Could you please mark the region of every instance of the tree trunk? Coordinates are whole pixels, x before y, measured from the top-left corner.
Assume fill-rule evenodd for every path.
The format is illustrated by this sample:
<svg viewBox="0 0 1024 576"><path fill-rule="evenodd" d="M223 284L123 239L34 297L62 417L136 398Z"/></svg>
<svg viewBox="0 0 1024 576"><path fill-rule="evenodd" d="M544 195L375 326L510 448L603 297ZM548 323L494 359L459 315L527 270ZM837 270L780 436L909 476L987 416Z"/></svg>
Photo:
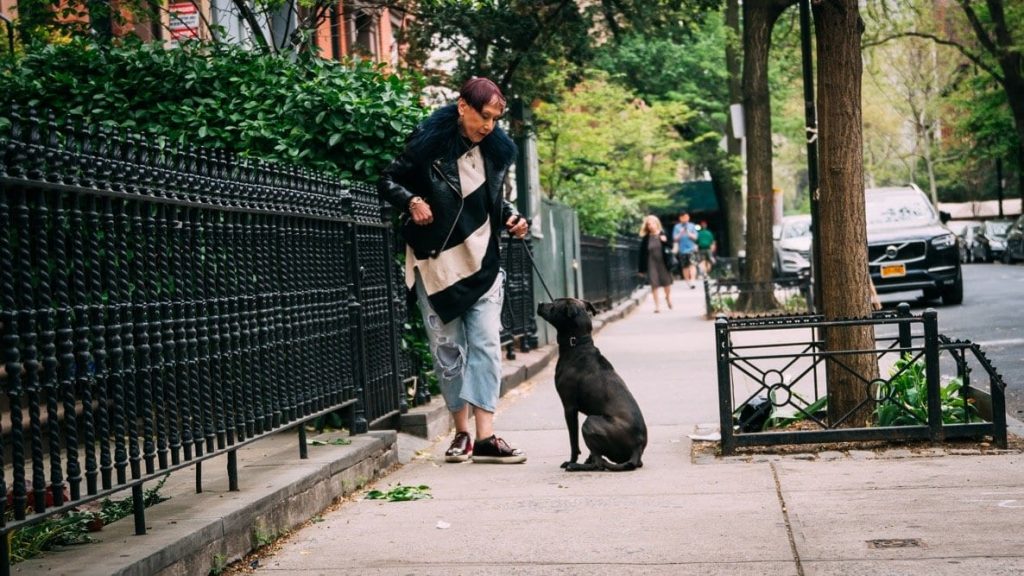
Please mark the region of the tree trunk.
<svg viewBox="0 0 1024 576"><path fill-rule="evenodd" d="M740 165L742 156L742 141L734 136L734 132L731 113L729 115L726 138L727 156L728 163L710 170L726 217L726 244L729 256L736 257L744 249L743 226L744 209L741 184L742 172L737 170L733 163ZM726 46L726 64L729 78L728 83L729 103L741 104L742 92L742 71L740 53L739 0L727 0L725 22L726 26L733 34ZM725 173L718 177L715 172Z"/></svg>
<svg viewBox="0 0 1024 576"><path fill-rule="evenodd" d="M820 275L822 299L821 309L826 319L867 317L871 314L864 197L861 92L862 67L860 41L863 25L859 15L858 0L831 0L813 5L818 59L818 97L820 181L819 227L822 269ZM826 363L829 420L832 426L862 426L868 422L874 403L865 401L871 391L869 383L877 377L878 367L874 354L841 356ZM869 350L874 348L873 327L831 327L824 338L826 351Z"/></svg>
<svg viewBox="0 0 1024 576"><path fill-rule="evenodd" d="M771 289L773 252L772 245L772 182L773 178L770 103L768 83L768 62L772 29L777 19L788 6L794 4L796 0L767 0L743 3L744 39L743 94L747 163L747 190L746 281L752 282L752 289L742 293L736 307L747 312L761 312L777 308L778 304Z"/></svg>
<svg viewBox="0 0 1024 576"><path fill-rule="evenodd" d="M728 153L719 152L711 155L706 167L710 175L720 207L725 217L726 230L723 241L718 242L718 250L721 255L736 256L742 248L742 221L743 213L742 190L740 186L740 179L742 175L738 167L738 157Z"/></svg>

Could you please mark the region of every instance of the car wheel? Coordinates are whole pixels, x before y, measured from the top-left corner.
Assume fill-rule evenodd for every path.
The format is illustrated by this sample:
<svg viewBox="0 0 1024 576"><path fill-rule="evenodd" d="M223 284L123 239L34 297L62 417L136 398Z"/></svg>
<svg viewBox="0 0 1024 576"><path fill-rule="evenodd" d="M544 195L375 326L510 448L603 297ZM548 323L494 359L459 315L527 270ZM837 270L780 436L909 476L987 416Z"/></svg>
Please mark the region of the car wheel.
<svg viewBox="0 0 1024 576"><path fill-rule="evenodd" d="M1007 265L1012 264L1013 261L1009 250L1005 250L1002 255L1001 259L1002 263Z"/></svg>
<svg viewBox="0 0 1024 576"><path fill-rule="evenodd" d="M958 274L955 282L952 286L944 287L941 290L942 301L944 305L958 305L962 303L963 299L963 281L962 274Z"/></svg>

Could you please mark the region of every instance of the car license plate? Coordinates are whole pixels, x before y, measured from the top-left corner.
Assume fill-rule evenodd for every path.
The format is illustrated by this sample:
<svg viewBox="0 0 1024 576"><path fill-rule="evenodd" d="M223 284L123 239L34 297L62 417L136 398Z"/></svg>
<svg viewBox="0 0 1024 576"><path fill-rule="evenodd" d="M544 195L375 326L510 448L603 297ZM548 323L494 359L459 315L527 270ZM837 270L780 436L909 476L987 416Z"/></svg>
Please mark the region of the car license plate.
<svg viewBox="0 0 1024 576"><path fill-rule="evenodd" d="M882 278L902 277L906 275L906 271L905 264L901 263L896 264L882 264L880 270L880 274Z"/></svg>

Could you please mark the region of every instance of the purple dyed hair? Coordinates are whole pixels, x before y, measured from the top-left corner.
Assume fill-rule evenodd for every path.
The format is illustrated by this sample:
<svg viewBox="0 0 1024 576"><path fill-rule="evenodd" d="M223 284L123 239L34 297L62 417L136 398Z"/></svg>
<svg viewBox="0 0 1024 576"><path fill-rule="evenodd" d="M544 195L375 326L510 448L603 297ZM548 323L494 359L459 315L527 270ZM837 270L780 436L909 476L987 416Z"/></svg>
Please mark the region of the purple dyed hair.
<svg viewBox="0 0 1024 576"><path fill-rule="evenodd" d="M483 77L472 77L463 84L459 92L460 98L479 112L482 112L483 107L492 102L496 97L503 109L506 105L506 100L500 89L494 82L487 78Z"/></svg>

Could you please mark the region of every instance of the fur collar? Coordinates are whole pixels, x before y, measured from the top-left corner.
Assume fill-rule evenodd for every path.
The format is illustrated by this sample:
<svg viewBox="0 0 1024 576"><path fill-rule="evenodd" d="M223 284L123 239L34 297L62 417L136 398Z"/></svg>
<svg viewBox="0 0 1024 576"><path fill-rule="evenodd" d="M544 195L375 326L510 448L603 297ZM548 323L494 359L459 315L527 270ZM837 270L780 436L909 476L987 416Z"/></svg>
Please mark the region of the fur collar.
<svg viewBox="0 0 1024 576"><path fill-rule="evenodd" d="M454 159L461 151L457 145L458 115L457 104L453 103L438 109L422 122L412 134L407 144L407 148L415 158L429 161L438 157ZM494 130L479 144L483 156L501 167L509 166L514 162L517 152L517 148L513 140L499 127L495 126Z"/></svg>

